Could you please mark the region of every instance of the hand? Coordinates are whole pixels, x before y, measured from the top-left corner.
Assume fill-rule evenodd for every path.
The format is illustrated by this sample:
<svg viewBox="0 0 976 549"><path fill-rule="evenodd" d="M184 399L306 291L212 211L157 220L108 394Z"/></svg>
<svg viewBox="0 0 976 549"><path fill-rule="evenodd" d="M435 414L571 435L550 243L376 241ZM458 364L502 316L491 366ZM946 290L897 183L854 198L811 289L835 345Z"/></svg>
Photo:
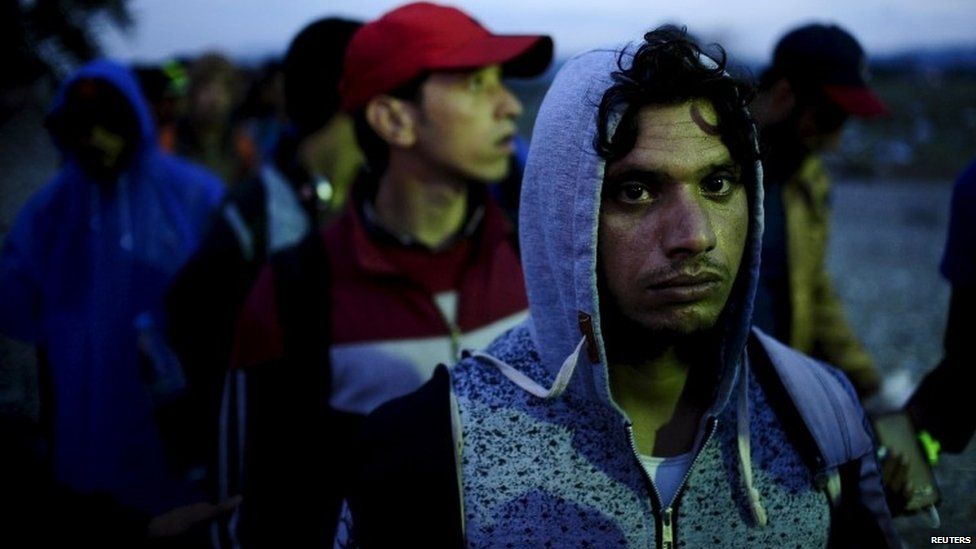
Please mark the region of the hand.
<svg viewBox="0 0 976 549"><path fill-rule="evenodd" d="M911 498L914 488L909 478L909 465L907 459L900 453L891 451L882 458L882 476L886 499L892 516L904 513L907 504Z"/></svg>
<svg viewBox="0 0 976 549"><path fill-rule="evenodd" d="M242 496L238 495L215 504L205 502L201 502L173 509L163 514L152 518L149 523L147 530L148 538L164 538L180 536L186 533L194 527L198 525L234 511L241 504Z"/></svg>

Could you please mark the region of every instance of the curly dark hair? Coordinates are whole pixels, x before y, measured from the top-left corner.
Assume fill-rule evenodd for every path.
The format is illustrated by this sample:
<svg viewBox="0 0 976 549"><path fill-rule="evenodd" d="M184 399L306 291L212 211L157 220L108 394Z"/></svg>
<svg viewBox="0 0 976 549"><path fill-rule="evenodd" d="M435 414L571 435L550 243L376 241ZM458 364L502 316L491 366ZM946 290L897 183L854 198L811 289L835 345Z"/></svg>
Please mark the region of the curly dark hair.
<svg viewBox="0 0 976 549"><path fill-rule="evenodd" d="M650 105L673 105L696 99L710 100L718 116L718 128L723 144L728 148L733 160L743 167L750 167L758 158L754 141L754 122L747 108L754 94L754 87L745 81L734 78L726 72L727 55L719 45L714 46L715 54L707 55L700 46L688 36L686 29L668 25L644 34L644 42L634 54L632 64L626 68L624 52L618 59L619 70L612 74L614 84L603 94L598 113L598 131L594 145L598 153L608 163L624 157L634 146L637 136L636 115L641 108ZM623 114L615 132L611 135L610 120L618 112Z"/></svg>

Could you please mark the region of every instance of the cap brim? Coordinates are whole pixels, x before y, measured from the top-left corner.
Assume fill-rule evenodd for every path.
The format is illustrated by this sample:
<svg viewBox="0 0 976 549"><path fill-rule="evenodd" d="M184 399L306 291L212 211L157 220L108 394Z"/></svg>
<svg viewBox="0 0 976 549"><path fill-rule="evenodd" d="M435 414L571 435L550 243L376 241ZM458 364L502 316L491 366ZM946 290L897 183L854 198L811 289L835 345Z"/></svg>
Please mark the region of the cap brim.
<svg viewBox="0 0 976 549"><path fill-rule="evenodd" d="M436 66L429 67L435 70L468 69L501 63L507 76L520 77L530 77L538 75L545 71L553 58L553 43L551 38L547 36L490 35L471 42L451 52L437 61Z"/></svg>
<svg viewBox="0 0 976 549"><path fill-rule="evenodd" d="M839 106L850 115L858 117L875 117L888 114L888 109L884 102L872 91L868 87L852 86L824 85L822 89L829 99Z"/></svg>

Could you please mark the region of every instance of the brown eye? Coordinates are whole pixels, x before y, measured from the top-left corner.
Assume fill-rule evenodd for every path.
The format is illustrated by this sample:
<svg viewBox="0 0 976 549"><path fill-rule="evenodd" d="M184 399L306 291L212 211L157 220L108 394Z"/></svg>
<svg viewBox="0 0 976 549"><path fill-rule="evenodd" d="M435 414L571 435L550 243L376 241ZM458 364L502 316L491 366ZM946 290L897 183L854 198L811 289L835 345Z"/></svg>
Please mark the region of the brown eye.
<svg viewBox="0 0 976 549"><path fill-rule="evenodd" d="M738 181L727 175L714 175L716 176L711 176L702 181L701 188L708 194L722 196L729 194L737 182Z"/></svg>
<svg viewBox="0 0 976 549"><path fill-rule="evenodd" d="M650 193L645 185L638 183L623 183L618 189L618 197L622 202L629 203L635 203L646 202L651 199Z"/></svg>

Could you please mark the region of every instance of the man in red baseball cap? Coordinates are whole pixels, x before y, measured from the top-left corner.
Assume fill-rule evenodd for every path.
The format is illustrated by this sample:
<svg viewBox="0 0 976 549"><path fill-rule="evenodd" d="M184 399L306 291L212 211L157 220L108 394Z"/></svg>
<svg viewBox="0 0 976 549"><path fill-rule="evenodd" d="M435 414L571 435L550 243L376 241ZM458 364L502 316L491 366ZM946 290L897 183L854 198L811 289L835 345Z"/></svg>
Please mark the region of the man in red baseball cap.
<svg viewBox="0 0 976 549"><path fill-rule="evenodd" d="M545 70L552 58L552 40L545 36L495 35L459 9L423 2L404 5L363 26L350 40L340 87L343 108L354 116L357 138L366 158L367 168L356 183L350 207L324 238L332 269L333 344L331 356L334 385L330 403L340 411L364 415L387 400L413 390L428 379L437 363L453 364L463 349L480 348L525 316L527 306L521 269L507 220L488 192L487 185L503 179L511 168L517 119L523 106L502 80L507 76L534 76Z"/></svg>
<svg viewBox="0 0 976 549"><path fill-rule="evenodd" d="M252 459L246 467L245 500L250 486L273 484L261 492L264 502L289 502L293 505L250 516L252 538L289 546L309 546L330 540L330 516L336 516L359 420L382 403L415 390L428 380L439 363L456 364L463 349L480 349L528 315L521 268L509 223L488 193L487 184L501 180L510 170L520 102L502 80L508 76L532 76L543 72L551 61L553 46L550 37L494 35L460 10L428 3L414 3L396 9L358 29L347 48L340 88L342 107L351 114L367 166L355 183L346 210L332 225L273 258L252 289L239 320L233 362L262 380L248 383L257 392L249 397L250 456L281 456L263 461ZM272 451L255 453L258 444Z"/></svg>
<svg viewBox="0 0 976 549"><path fill-rule="evenodd" d="M755 305L754 324L791 346L843 369L863 399L877 392L881 381L877 369L848 324L841 303L826 272L825 263L829 215L827 199L831 182L818 154L838 146L844 123L851 117L871 118L886 114L887 107L867 85L867 58L858 41L841 27L827 24L809 24L790 31L776 44L772 64L761 77L758 94L752 106L761 131L764 148L765 228L761 277Z"/></svg>

